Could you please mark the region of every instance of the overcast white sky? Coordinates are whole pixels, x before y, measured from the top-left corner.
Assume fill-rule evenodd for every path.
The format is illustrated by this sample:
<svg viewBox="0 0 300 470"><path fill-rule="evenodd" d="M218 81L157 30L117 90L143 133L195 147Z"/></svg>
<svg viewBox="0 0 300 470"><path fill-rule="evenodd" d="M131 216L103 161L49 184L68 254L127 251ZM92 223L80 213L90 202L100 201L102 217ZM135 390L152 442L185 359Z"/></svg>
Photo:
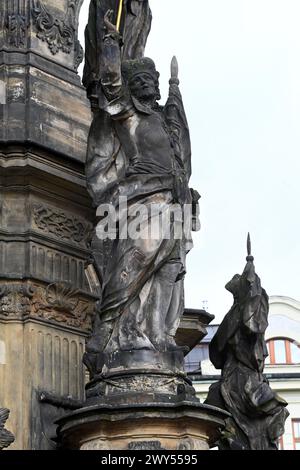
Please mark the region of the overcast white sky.
<svg viewBox="0 0 300 470"><path fill-rule="evenodd" d="M195 247L189 256L186 283L186 307L201 308L204 300L208 302L208 309L220 322L232 303L232 296L224 288L225 283L236 273L241 273L245 264L247 231L251 233L253 251L257 271L268 294L289 296L300 300L300 26L300 0L169 0L150 0L153 16L153 23L146 54L154 59L161 74L161 88L164 100L166 99L170 61L173 55L177 56L180 67L181 88L190 125L193 148L193 169L192 186L201 193L201 231L194 236ZM82 45L89 0L85 0L81 13L80 34Z"/></svg>

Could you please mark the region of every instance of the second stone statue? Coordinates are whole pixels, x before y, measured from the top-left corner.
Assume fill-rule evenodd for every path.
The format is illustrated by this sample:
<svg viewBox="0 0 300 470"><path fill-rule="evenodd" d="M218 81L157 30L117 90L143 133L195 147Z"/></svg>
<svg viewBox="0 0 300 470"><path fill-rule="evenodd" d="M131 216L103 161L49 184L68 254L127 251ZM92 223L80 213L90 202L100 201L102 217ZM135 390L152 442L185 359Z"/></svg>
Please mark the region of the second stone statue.
<svg viewBox="0 0 300 470"><path fill-rule="evenodd" d="M114 14L109 10L104 17L105 33L101 47L101 62L99 82L99 107L92 126L89 139L87 171L88 187L100 213L101 204L110 204L117 215L115 236L103 279L103 293L94 324L93 334L88 343L85 360L92 377L116 365L116 356L126 352L141 357L147 352L143 361L148 362L153 352L160 353L172 352L184 356L174 339L184 307L183 279L185 274L185 258L192 245L191 237L193 206L197 204L197 193L189 189L188 181L191 175L191 150L188 126L179 87L177 59L172 61L169 97L165 106L159 106L159 75L152 60L147 57L122 61L122 43L121 36L112 22ZM139 225L138 233L130 233L130 227ZM120 208L120 198L126 201L125 211ZM142 211L138 225L133 216ZM184 220L185 213L189 219L187 224Z"/></svg>

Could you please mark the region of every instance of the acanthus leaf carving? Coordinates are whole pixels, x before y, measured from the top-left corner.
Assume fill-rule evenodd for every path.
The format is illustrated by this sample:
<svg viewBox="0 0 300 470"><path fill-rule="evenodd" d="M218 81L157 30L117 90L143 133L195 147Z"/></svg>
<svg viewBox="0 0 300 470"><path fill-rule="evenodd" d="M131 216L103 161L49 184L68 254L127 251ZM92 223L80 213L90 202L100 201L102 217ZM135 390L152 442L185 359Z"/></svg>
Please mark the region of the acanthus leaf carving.
<svg viewBox="0 0 300 470"><path fill-rule="evenodd" d="M37 37L41 40L47 43L50 50L53 55L57 54L61 51L69 55L74 50L74 69L77 70L83 59L83 50L77 37L77 30L76 17L80 4L80 0L68 0L66 16L62 17L57 17L50 13L47 7L43 4L42 0L32 0L33 4L32 9L32 14L37 32Z"/></svg>

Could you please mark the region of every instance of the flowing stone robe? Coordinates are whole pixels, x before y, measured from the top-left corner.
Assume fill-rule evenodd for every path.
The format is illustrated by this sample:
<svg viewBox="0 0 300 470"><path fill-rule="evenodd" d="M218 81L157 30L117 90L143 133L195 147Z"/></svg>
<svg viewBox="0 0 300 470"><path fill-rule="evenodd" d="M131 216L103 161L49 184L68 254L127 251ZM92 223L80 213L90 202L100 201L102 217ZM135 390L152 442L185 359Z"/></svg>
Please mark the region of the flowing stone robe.
<svg viewBox="0 0 300 470"><path fill-rule="evenodd" d="M223 408L232 414L232 419L227 420L227 425L223 438L219 444L220 448L235 450L241 449L262 450L271 450L277 448L277 441L284 431L284 423L289 413L284 407L288 404L273 391L263 373L265 359L268 355L264 336L268 323L268 297L265 291L261 286L260 280L255 271L251 257L246 266L242 276L236 275L225 287L233 293L235 300L233 306L227 314L210 344L210 358L215 367L222 370L222 379L211 386L205 403Z"/></svg>
<svg viewBox="0 0 300 470"><path fill-rule="evenodd" d="M108 36L102 47L102 87L106 97L100 105L102 109L95 117L89 136L87 172L88 188L96 204L110 202L118 210L119 196L126 196L128 201L128 212L118 218L119 228L124 225L124 216L130 224L130 212L140 203L149 210L141 225L141 232L162 215L171 221L170 227L165 225L156 238L122 239L118 236L114 243L106 269L103 275L103 296L95 321L92 336L88 343L85 361L92 375L101 372L106 356L115 352L142 349L165 351L176 346L174 338L184 308L183 279L185 272L185 257L192 245L189 233L187 239L177 240L174 236L177 222L170 215L173 203L192 204L192 198L188 183L191 172L191 151L188 126L177 80L170 81L170 96L164 108L157 106L153 108L144 105L131 95L128 87L122 79L120 51L118 41ZM156 214L150 211L154 203L157 209ZM170 238L163 232L170 229Z"/></svg>

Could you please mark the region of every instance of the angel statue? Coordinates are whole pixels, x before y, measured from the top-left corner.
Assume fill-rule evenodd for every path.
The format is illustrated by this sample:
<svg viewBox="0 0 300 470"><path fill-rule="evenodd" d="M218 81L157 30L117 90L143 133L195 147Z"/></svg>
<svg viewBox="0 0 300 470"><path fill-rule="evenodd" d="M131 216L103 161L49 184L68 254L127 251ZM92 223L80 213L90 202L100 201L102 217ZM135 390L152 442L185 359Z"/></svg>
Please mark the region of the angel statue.
<svg viewBox="0 0 300 470"><path fill-rule="evenodd" d="M92 376L101 373L107 357L112 356L115 352L145 350L164 352L179 349L174 339L184 308L184 295L183 284L186 254L192 247L190 233L192 228L197 229L197 209L199 194L188 187L191 174L191 147L188 125L179 88L177 59L172 60L169 96L165 106L160 106L159 75L152 59L139 56L128 59L128 51L124 56L123 47L127 51L142 50L148 25L142 36L136 31L122 37L115 23L115 12L108 10L102 20L104 27L99 64L99 80L97 84L97 106L89 136L86 172L89 191L96 206L107 203L113 206L118 214L116 224L118 228L102 276L102 299L99 303L91 337L88 342L84 360ZM174 204L184 213L185 206L192 207L191 228L180 237L174 236L177 224L183 223L171 214ZM141 205L145 212L140 228L141 237L121 237L122 228L132 221L132 215ZM162 224L154 237L147 235L147 229L158 221L163 214L170 224ZM137 3L144 13L144 19L149 17L147 1L127 2L132 8ZM127 199L127 209L124 214L120 209L120 197Z"/></svg>
<svg viewBox="0 0 300 470"><path fill-rule="evenodd" d="M219 407L231 413L232 417L226 420L226 427L218 444L221 450L276 450L279 437L284 433L284 423L289 414L286 409L287 403L271 389L267 379L263 374L265 359L269 355L264 337L268 324L268 297L255 270L251 253L250 235L248 235L248 250L247 263L241 276L236 274L225 287L234 297L233 305L221 324L210 344L210 360L217 369L222 369L222 375L219 381L211 385L208 396L205 403Z"/></svg>
<svg viewBox="0 0 300 470"><path fill-rule="evenodd" d="M10 413L8 409L4 408L0 408L0 450L1 450L11 445L14 441L14 437L12 433L4 428L5 425Z"/></svg>

